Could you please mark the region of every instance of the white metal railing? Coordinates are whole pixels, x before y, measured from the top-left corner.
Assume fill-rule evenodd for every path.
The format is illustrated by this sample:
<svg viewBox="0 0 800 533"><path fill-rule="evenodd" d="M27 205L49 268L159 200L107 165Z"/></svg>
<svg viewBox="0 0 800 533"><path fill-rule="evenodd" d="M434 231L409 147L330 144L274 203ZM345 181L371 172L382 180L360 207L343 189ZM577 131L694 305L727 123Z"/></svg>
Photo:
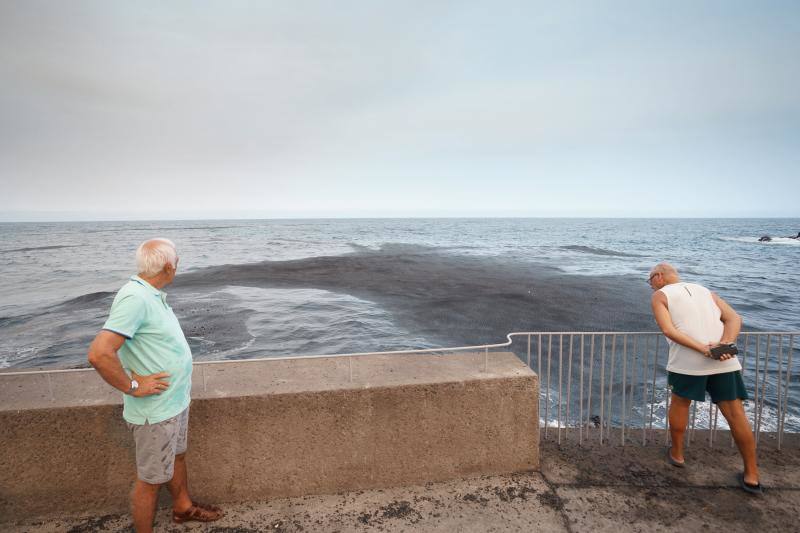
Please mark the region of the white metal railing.
<svg viewBox="0 0 800 533"><path fill-rule="evenodd" d="M543 438L547 439L555 432L558 442L576 434L579 445L589 438L601 443L607 443L613 430L619 430L621 444L626 445L640 431L642 445L656 440L655 431L666 428L670 395L666 385L666 341L660 332L513 332L506 335L507 342L481 345L396 351L290 356L235 360L240 363L323 358L348 358L349 380L353 380L353 361L361 356L447 353L469 351L483 351L482 370L488 371L490 350L509 347L540 376L540 417L543 412ZM739 335L740 359L748 391L753 396L747 403L757 445L763 432L775 433L779 450L786 432L787 413L798 419L791 421L791 433L800 432L800 394L792 386L792 358L795 348L794 339L800 332L746 332ZM700 420L706 419L709 447L713 445L719 422L719 410L708 401L708 415L693 402L688 439L690 443ZM51 374L95 371L91 368L0 372L0 377L35 374ZM205 371L206 365L230 364L230 360L194 362ZM525 341L523 346L513 346L516 338Z"/></svg>
<svg viewBox="0 0 800 533"><path fill-rule="evenodd" d="M667 428L670 394L666 384L667 342L659 332L525 332L509 334L509 338L521 336L527 339L525 354L519 354L540 377L541 390L540 411L543 415L543 438L548 439L553 432L558 442L572 435L581 444L590 437L601 443L608 442L613 428L617 432L622 446L634 439L636 433L640 433L642 445L656 440L655 430ZM740 358L750 400L745 405L751 421L757 446L763 433L774 433L777 449L781 448L787 428L787 415L791 415L791 433L800 432L800 395L792 383L792 366L796 332L746 332L739 335ZM721 423L717 407L708 402L707 413L694 401L687 438L690 443L697 429L708 429L708 446L713 446L717 430Z"/></svg>

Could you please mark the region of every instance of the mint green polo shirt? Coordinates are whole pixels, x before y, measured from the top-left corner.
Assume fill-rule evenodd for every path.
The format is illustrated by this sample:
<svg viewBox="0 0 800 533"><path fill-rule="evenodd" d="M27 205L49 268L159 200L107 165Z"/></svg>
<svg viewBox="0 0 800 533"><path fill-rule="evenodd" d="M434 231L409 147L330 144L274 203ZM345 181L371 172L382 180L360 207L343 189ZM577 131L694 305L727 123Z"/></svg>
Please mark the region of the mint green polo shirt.
<svg viewBox="0 0 800 533"><path fill-rule="evenodd" d="M117 352L124 369L142 376L162 372L169 372L169 388L160 394L142 397L124 396L123 419L133 424L157 423L176 416L189 406L192 368L192 354L177 318L166 301L166 293L154 287L138 276L132 276L126 285L121 288L114 299L108 319L102 328L121 335L127 339Z"/></svg>

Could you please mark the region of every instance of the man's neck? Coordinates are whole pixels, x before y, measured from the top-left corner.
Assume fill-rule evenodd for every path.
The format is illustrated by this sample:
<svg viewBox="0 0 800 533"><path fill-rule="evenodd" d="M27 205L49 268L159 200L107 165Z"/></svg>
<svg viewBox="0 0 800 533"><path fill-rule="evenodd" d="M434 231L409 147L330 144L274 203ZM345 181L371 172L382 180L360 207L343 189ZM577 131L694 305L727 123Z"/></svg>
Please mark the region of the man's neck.
<svg viewBox="0 0 800 533"><path fill-rule="evenodd" d="M159 290L164 289L162 288L169 284L166 273L162 272L157 275L151 277L147 277L140 274L139 277L145 281L153 287Z"/></svg>
<svg viewBox="0 0 800 533"><path fill-rule="evenodd" d="M665 281L664 286L672 285L673 284L680 283L681 281L679 277L671 277L664 280Z"/></svg>

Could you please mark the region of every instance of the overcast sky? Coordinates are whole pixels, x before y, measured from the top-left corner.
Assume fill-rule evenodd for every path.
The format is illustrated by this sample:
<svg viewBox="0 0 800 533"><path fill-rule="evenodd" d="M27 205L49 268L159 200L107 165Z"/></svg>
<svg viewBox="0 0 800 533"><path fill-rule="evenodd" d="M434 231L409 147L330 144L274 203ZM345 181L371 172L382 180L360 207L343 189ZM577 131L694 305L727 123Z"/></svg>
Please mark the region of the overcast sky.
<svg viewBox="0 0 800 533"><path fill-rule="evenodd" d="M468 2L329 2L0 1L0 219L381 216L800 216L800 2L677 2Z"/></svg>

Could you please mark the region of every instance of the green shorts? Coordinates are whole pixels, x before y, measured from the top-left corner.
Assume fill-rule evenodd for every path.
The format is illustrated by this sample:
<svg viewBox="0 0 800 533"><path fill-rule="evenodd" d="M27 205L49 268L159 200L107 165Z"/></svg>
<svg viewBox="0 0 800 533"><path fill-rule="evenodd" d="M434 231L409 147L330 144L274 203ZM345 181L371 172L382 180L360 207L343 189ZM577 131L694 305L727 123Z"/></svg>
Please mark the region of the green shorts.
<svg viewBox="0 0 800 533"><path fill-rule="evenodd" d="M748 397L740 370L718 374L697 376L668 372L668 383L673 393L684 398L697 401L705 401L705 394L707 390L713 403L738 399L747 400Z"/></svg>

